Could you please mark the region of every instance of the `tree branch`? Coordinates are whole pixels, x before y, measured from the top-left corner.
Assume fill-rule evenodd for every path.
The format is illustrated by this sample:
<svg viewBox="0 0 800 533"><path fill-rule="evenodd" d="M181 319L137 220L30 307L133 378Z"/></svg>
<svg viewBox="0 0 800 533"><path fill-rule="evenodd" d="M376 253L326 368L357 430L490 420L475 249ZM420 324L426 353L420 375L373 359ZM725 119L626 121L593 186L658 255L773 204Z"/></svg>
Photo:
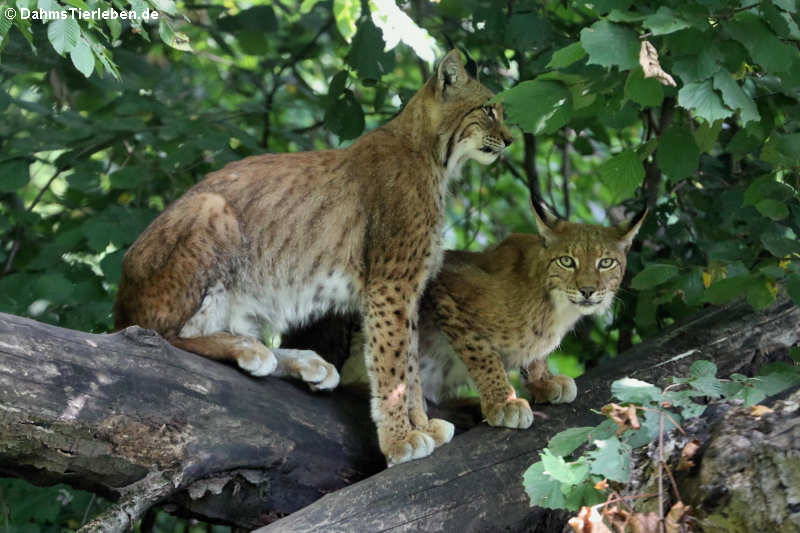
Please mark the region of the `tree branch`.
<svg viewBox="0 0 800 533"><path fill-rule="evenodd" d="M63 481L117 500L117 505L91 524L119 531L154 502L175 504L181 514L252 528L294 513L264 531L377 531L394 527L423 531L448 523L454 530L475 531L563 525L564 515L529 508L520 477L553 433L572 426L595 424L598 416L589 410L608 402L610 381L629 374L654 383L686 372L691 362L699 358L715 360L722 374L746 373L799 340L800 309L781 299L768 309L756 312L743 303L711 309L601 365L578 381L579 397L573 404L540 407L549 416L527 432L479 426L463 433L429 457L385 470L369 415L369 402L344 390L312 395L301 385L277 379L254 379L236 369L174 348L152 332L133 327L111 335L92 335L46 325L28 319L0 314L0 472L41 484ZM381 471L360 484L350 484Z"/></svg>

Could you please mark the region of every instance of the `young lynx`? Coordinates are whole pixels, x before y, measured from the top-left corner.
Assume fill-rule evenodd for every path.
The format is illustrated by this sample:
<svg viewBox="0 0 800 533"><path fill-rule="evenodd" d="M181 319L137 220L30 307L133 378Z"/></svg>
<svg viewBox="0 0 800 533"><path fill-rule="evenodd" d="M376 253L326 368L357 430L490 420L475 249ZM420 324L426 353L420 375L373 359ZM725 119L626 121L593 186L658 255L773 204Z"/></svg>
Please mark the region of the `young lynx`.
<svg viewBox="0 0 800 533"><path fill-rule="evenodd" d="M491 249L480 253L447 250L442 269L426 290L421 309L420 344L423 389L427 398L438 401L472 378L479 391L482 412L490 425L525 429L532 424L533 416L527 400L517 397L505 374L508 369L521 367L528 369L528 387L537 402L572 402L578 393L574 381L566 376L549 374L546 357L582 316L604 312L610 306L625 272L627 252L643 220L644 212L622 227L610 228L555 219L536 204L534 209L539 235L513 234Z"/></svg>
<svg viewBox="0 0 800 533"><path fill-rule="evenodd" d="M457 51L452 51L440 63L434 75L391 122L363 136L346 149L253 156L208 175L161 214L126 252L115 310L116 328L136 324L156 330L176 346L211 358L232 360L254 375L298 376L320 390L336 387L339 377L334 367L312 352L269 349L258 340L267 324L278 333L332 309L358 309L364 321L368 341L366 350L372 399L372 416L377 426L380 447L390 465L426 455L452 438L453 428L449 422L427 418L421 393L417 347L417 308L425 283L442 263L441 236L447 183L469 158L488 165L512 142L500 105L490 103L493 94L466 72Z"/></svg>

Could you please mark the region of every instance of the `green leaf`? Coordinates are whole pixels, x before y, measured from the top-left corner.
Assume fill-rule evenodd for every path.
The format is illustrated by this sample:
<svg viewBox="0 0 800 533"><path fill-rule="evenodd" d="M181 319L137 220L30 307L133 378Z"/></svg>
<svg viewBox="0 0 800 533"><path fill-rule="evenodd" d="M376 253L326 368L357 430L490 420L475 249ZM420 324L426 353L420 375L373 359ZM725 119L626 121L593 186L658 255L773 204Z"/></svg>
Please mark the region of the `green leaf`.
<svg viewBox="0 0 800 533"><path fill-rule="evenodd" d="M134 165L130 165L119 169L113 172L109 177L110 184L112 188L117 189L130 190L142 185L148 174L146 169Z"/></svg>
<svg viewBox="0 0 800 533"><path fill-rule="evenodd" d="M659 138L657 157L658 164L661 170L674 182L688 177L695 173L699 165L700 151L696 144L693 136L688 128L678 125L672 125Z"/></svg>
<svg viewBox="0 0 800 533"><path fill-rule="evenodd" d="M13 19L6 16L6 9L0 9L0 43L11 28L13 24Z"/></svg>
<svg viewBox="0 0 800 533"><path fill-rule="evenodd" d="M709 153L715 146L723 125L724 121L719 120L710 125L708 122L701 122L699 127L695 130L694 137L697 146L702 153Z"/></svg>
<svg viewBox="0 0 800 533"><path fill-rule="evenodd" d="M19 158L0 163L0 192L14 192L28 184L29 180L29 169L30 165L28 161L24 159Z"/></svg>
<svg viewBox="0 0 800 533"><path fill-rule="evenodd" d="M796 48L782 42L767 26L760 17L753 13L742 12L733 20L724 25L726 32L744 45L756 62L769 71L775 73L788 72L798 55Z"/></svg>
<svg viewBox="0 0 800 533"><path fill-rule="evenodd" d="M760 121L761 117L755 103L751 97L746 94L733 78L727 70L720 70L714 75L713 82L713 87L721 92L724 104L730 108L736 110L740 110L742 121L744 125L751 121Z"/></svg>
<svg viewBox="0 0 800 533"><path fill-rule="evenodd" d="M586 52L580 42L575 42L554 52L549 62L546 66L549 68L558 69L564 68L578 61L587 55Z"/></svg>
<svg viewBox="0 0 800 533"><path fill-rule="evenodd" d="M789 353L790 358L796 363L800 363L800 346L798 346L790 348Z"/></svg>
<svg viewBox="0 0 800 533"><path fill-rule="evenodd" d="M627 377L622 379L614 381L611 387L612 394L622 402L627 403L633 403L643 405L647 405L651 403L658 403L661 399L661 391L658 387L646 382L632 378Z"/></svg>
<svg viewBox="0 0 800 533"><path fill-rule="evenodd" d="M770 0L762 0L762 1L759 7L765 19L774 32L779 36L783 38L789 38L791 34L791 30L787 21L780 12Z"/></svg>
<svg viewBox="0 0 800 533"><path fill-rule="evenodd" d="M751 382L757 388L769 396L779 393L800 383L800 373L798 373L798 368L790 365L777 363L775 364L765 365L765 372L755 377Z"/></svg>
<svg viewBox="0 0 800 533"><path fill-rule="evenodd" d="M662 6L653 14L648 16L643 20L642 25L651 31L653 35L662 35L676 32L684 28L688 28L690 24L684 20L680 19L670 8Z"/></svg>
<svg viewBox="0 0 800 533"><path fill-rule="evenodd" d="M549 449L545 448L540 455L544 468L543 473L560 482L567 485L574 485L580 483L585 480L589 472L589 467L584 461L580 460L568 463L560 456L553 455Z"/></svg>
<svg viewBox="0 0 800 533"><path fill-rule="evenodd" d="M716 304L721 304L745 296L749 288L752 284L752 279L748 276L736 276L738 277L720 279L712 283L706 290L703 297L703 301Z"/></svg>
<svg viewBox="0 0 800 533"><path fill-rule="evenodd" d="M175 49L189 52L193 51L191 46L189 37L184 33L174 31L171 25L166 18L159 18L159 34L163 42L169 46Z"/></svg>
<svg viewBox="0 0 800 533"><path fill-rule="evenodd" d="M678 102L681 107L693 111L697 117L704 119L707 123L712 123L718 120L726 118L732 115L733 111L725 107L719 94L714 91L711 80L707 80L697 83L687 83L680 90L678 94Z"/></svg>
<svg viewBox="0 0 800 533"><path fill-rule="evenodd" d="M766 198L756 203L755 207L761 214L773 220L781 220L787 217L789 214L788 208L784 202L770 198Z"/></svg>
<svg viewBox="0 0 800 533"><path fill-rule="evenodd" d="M122 28L122 24L119 19L114 19L110 18L105 21L110 31L112 41L118 40L121 34Z"/></svg>
<svg viewBox="0 0 800 533"><path fill-rule="evenodd" d="M361 14L361 0L333 0L333 12L339 32L347 42L351 42L357 30L356 23Z"/></svg>
<svg viewBox="0 0 800 533"><path fill-rule="evenodd" d="M695 82L701 82L711 77L722 68L723 56L714 44L712 43L702 49L696 54L676 60L671 71L683 80L684 83Z"/></svg>
<svg viewBox="0 0 800 533"><path fill-rule="evenodd" d="M384 75L392 71L395 65L394 51L384 52L385 43L380 29L375 26L371 19L364 18L357 24L357 31L345 60L351 67L357 71L361 79L366 80L377 81Z"/></svg>
<svg viewBox="0 0 800 533"><path fill-rule="evenodd" d="M623 445L617 437L611 437L610 439L593 441L598 450L589 451L586 455L590 462L590 469L591 473L596 474L613 481L624 482L628 482L630 477L631 465L631 459L630 450L627 446Z"/></svg>
<svg viewBox="0 0 800 533"><path fill-rule="evenodd" d="M549 440L547 447L554 455L567 456L584 443L586 443L589 436L595 428L593 427L572 427L558 433Z"/></svg>
<svg viewBox="0 0 800 533"><path fill-rule="evenodd" d="M626 81L624 92L624 99L630 99L644 107L653 107L660 106L664 97L662 85L654 78L644 78L642 67L638 66L631 70Z"/></svg>
<svg viewBox="0 0 800 533"><path fill-rule="evenodd" d="M800 305L800 275L796 274L791 274L784 279L784 284L788 293L792 300L796 305Z"/></svg>
<svg viewBox="0 0 800 533"><path fill-rule="evenodd" d="M337 99L327 109L325 115L325 126L342 140L353 139L357 137L363 132L365 125L365 121L362 108L352 91L348 89L344 89Z"/></svg>
<svg viewBox="0 0 800 533"><path fill-rule="evenodd" d="M588 64L595 64L606 67L616 66L621 70L628 70L638 65L638 57L640 45L636 33L624 26L601 20L580 31L580 42L589 56Z"/></svg>
<svg viewBox="0 0 800 533"><path fill-rule="evenodd" d="M614 156L608 159L599 166L597 170L601 181L608 187L617 198L624 199L631 197L642 182L645 172L639 157L631 150L626 150L621 153Z"/></svg>
<svg viewBox="0 0 800 533"><path fill-rule="evenodd" d="M714 377L716 374L718 369L716 365L712 362L707 360L697 360L692 363L689 370L690 375L694 377L707 377L709 376Z"/></svg>
<svg viewBox="0 0 800 533"><path fill-rule="evenodd" d="M650 263L631 280L631 286L633 289L640 290L651 288L661 284L677 276L679 272L678 267L670 264L656 263Z"/></svg>
<svg viewBox="0 0 800 533"><path fill-rule="evenodd" d="M92 73L94 69L94 57L88 43L83 39L79 39L79 41L75 47L70 51L70 57L73 64L87 79Z"/></svg>
<svg viewBox="0 0 800 533"><path fill-rule="evenodd" d="M537 14L535 10L524 12L514 12L505 24L505 43L508 48L517 49L526 49L537 45L541 43L549 42L552 37L552 31L551 26L546 19Z"/></svg>
<svg viewBox="0 0 800 533"><path fill-rule="evenodd" d="M48 23L47 28L47 32L48 38L56 52L63 56L65 52L69 52L78 44L78 39L81 33L79 23L74 19L68 16L67 18L54 20Z"/></svg>
<svg viewBox="0 0 800 533"><path fill-rule="evenodd" d="M36 279L34 286L34 291L35 297L47 300L56 304L60 304L68 302L73 292L73 283L60 274L44 274Z"/></svg>
<svg viewBox="0 0 800 533"><path fill-rule="evenodd" d="M744 193L742 205L745 206L757 204L761 200L769 198L777 200L785 200L795 195L794 189L784 183L777 181L774 174L769 174L755 179L747 188Z"/></svg>
<svg viewBox="0 0 800 533"><path fill-rule="evenodd" d="M503 102L508 121L519 125L524 131L536 134L552 132L567 123L571 113L569 91L561 82L538 80L524 81L514 87L499 94L496 99Z"/></svg>
<svg viewBox="0 0 800 533"><path fill-rule="evenodd" d="M531 502L531 506L535 506L552 509L565 508L566 502L561 489L561 483L544 474L544 466L541 460L530 466L523 474L523 486Z"/></svg>
<svg viewBox="0 0 800 533"><path fill-rule="evenodd" d="M766 161L775 165L788 167L795 166L800 159L800 133L784 135L774 133L767 141L761 153L761 158Z"/></svg>
<svg viewBox="0 0 800 533"><path fill-rule="evenodd" d="M763 309L772 303L775 299L776 295L770 289L769 283L764 277L757 282L753 283L749 288L747 294L747 301L753 308L758 310Z"/></svg>
<svg viewBox="0 0 800 533"><path fill-rule="evenodd" d="M173 0L149 0L150 4L157 10L168 14L174 16L178 16L179 13L175 4Z"/></svg>

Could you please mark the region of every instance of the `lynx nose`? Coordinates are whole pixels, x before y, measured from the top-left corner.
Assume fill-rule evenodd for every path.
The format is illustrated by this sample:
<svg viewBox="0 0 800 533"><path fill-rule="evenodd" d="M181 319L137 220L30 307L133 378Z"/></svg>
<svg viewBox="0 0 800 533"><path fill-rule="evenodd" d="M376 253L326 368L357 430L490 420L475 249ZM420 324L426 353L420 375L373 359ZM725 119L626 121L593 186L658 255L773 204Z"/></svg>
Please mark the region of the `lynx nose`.
<svg viewBox="0 0 800 533"><path fill-rule="evenodd" d="M585 299L589 299L594 294L595 290L595 288L591 287L582 287L578 289Z"/></svg>

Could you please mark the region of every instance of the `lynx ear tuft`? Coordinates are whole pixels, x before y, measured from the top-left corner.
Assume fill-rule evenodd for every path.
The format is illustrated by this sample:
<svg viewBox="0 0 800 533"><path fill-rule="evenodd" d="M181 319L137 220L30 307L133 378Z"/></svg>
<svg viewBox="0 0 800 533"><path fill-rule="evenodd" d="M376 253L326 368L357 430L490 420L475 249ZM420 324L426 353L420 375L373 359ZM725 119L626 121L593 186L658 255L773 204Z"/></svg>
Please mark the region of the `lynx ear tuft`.
<svg viewBox="0 0 800 533"><path fill-rule="evenodd" d="M554 226L559 221L558 217L549 210L539 198L531 198L531 203L533 210L534 217L539 234L544 238L546 245L551 243L556 239L556 235L554 231Z"/></svg>
<svg viewBox="0 0 800 533"><path fill-rule="evenodd" d="M622 231L622 235L620 241L625 251L629 250L645 218L649 211L648 208L646 208L638 213L629 221L620 225L620 230Z"/></svg>
<svg viewBox="0 0 800 533"><path fill-rule="evenodd" d="M457 49L453 49L441 60L437 68L437 88L440 96L445 96L449 89L461 87L466 83L469 77L462 62L460 54Z"/></svg>

